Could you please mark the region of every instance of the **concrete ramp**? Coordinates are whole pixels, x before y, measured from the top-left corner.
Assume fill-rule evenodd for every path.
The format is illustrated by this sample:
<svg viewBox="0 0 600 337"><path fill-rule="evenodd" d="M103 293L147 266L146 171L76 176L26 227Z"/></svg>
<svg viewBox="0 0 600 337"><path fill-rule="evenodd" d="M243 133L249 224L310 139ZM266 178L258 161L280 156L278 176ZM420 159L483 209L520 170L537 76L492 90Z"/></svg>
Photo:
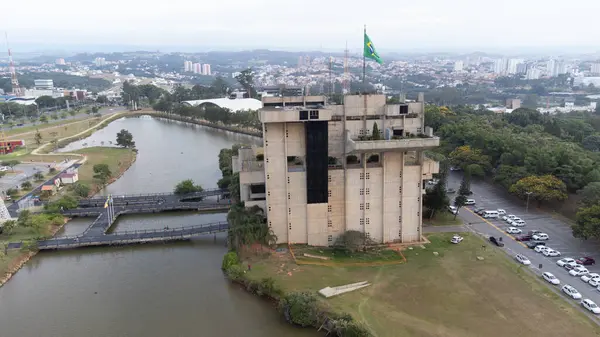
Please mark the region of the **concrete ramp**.
<svg viewBox="0 0 600 337"><path fill-rule="evenodd" d="M322 289L317 292L326 298L328 298L339 295L349 292L357 290L372 285L366 281L356 283L335 287L327 287Z"/></svg>

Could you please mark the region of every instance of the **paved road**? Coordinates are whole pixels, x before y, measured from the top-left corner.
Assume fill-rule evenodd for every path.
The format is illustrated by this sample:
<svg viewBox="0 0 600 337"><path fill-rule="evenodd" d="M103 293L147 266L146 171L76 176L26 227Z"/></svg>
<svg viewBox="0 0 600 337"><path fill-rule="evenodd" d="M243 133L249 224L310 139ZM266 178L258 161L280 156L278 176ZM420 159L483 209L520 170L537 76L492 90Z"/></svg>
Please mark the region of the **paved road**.
<svg viewBox="0 0 600 337"><path fill-rule="evenodd" d="M118 106L107 106L109 107L104 107L99 110L99 113L103 115L107 115L118 112L123 111L127 109L126 107ZM61 121L66 121L71 122L76 120L81 119L87 118L88 114L81 113L74 116L68 115L65 119L61 119ZM39 126L44 127L44 125L39 123L39 122L35 124L31 122L27 121L27 122L19 126L15 125L9 130L17 130L17 129L35 125ZM58 113L64 112L67 110L62 110ZM1 127L8 127L3 125L0 124ZM54 113L50 113L46 115L51 115ZM54 121L49 118L50 122ZM12 139L12 136L8 137Z"/></svg>
<svg viewBox="0 0 600 337"><path fill-rule="evenodd" d="M584 298L589 298L600 305L600 292L584 282L578 277L572 277L564 268L557 266L556 261L565 257L577 258L583 256L591 256L600 262L600 243L592 241L588 242L573 238L569 225L552 217L546 213L530 208L529 212L525 213L525 205L514 201L496 187L485 183L472 182L471 187L473 197L477 203L476 207L483 207L487 209L504 209L510 214L515 214L527 222L526 226L522 228L524 232L535 229L543 231L549 235L551 239L547 242L548 246L561 252L562 257L547 257L528 248L503 231L508 227L503 220L485 220L472 212L473 207L465 208L460 211L459 216L473 231L486 235L501 237L505 244L504 248L509 255L521 254L526 256L532 263L532 270L539 275L546 271L553 273L561 282L561 286L565 284L570 284L578 290ZM458 174L452 173L449 179L448 187L458 189L462 177ZM592 272L600 273L600 265L586 266Z"/></svg>

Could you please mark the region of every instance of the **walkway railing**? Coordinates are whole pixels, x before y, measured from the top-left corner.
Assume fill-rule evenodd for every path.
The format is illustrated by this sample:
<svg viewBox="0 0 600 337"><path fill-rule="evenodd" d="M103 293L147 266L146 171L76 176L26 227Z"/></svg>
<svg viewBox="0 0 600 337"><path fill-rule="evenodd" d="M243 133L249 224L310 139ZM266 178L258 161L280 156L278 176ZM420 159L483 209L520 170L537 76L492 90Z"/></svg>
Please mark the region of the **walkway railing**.
<svg viewBox="0 0 600 337"><path fill-rule="evenodd" d="M222 189L217 188L213 189L208 189L201 192L197 192L185 194L178 195L172 192L153 193L137 194L111 195L115 201L120 198L125 198L148 197L173 196L177 196L182 198L198 196L205 196L216 195L220 193L226 193L230 192L226 189ZM105 201L107 197L103 196L104 197L96 197L82 200L82 201L101 200Z"/></svg>

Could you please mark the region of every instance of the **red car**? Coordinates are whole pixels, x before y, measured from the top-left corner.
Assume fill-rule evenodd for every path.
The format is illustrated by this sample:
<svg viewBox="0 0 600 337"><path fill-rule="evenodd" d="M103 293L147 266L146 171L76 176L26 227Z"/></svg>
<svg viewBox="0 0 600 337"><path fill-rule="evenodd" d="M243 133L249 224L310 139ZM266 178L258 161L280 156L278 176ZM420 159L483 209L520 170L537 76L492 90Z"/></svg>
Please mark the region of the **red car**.
<svg viewBox="0 0 600 337"><path fill-rule="evenodd" d="M532 237L531 235L520 235L514 238L518 241L529 241L533 238Z"/></svg>
<svg viewBox="0 0 600 337"><path fill-rule="evenodd" d="M576 260L576 263L583 265L593 265L595 264L595 260L591 257L583 257Z"/></svg>

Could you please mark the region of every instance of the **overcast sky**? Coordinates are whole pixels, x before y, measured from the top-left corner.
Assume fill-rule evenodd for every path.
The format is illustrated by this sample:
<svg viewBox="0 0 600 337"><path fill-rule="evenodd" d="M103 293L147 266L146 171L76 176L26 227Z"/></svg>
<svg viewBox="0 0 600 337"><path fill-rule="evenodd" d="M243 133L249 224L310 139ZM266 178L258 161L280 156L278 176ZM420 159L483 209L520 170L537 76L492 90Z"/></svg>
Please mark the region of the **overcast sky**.
<svg viewBox="0 0 600 337"><path fill-rule="evenodd" d="M198 50L264 48L298 50L330 50L343 49L346 41L351 49L361 48L363 24L367 24L367 30L378 50L400 50L428 49L438 51L462 49L473 50L550 47L574 46L600 49L600 0L579 0L570 2L554 0L512 0L492 1L470 0L378 0L372 1L344 0L301 0L297 1L269 0L206 0L200 1L170 0L166 1L138 0L105 0L98 2L62 2L43 0L22 0L14 10L20 14L12 15L5 12L0 21L0 29L8 32L12 46L118 45L168 47L179 46L194 47Z"/></svg>

